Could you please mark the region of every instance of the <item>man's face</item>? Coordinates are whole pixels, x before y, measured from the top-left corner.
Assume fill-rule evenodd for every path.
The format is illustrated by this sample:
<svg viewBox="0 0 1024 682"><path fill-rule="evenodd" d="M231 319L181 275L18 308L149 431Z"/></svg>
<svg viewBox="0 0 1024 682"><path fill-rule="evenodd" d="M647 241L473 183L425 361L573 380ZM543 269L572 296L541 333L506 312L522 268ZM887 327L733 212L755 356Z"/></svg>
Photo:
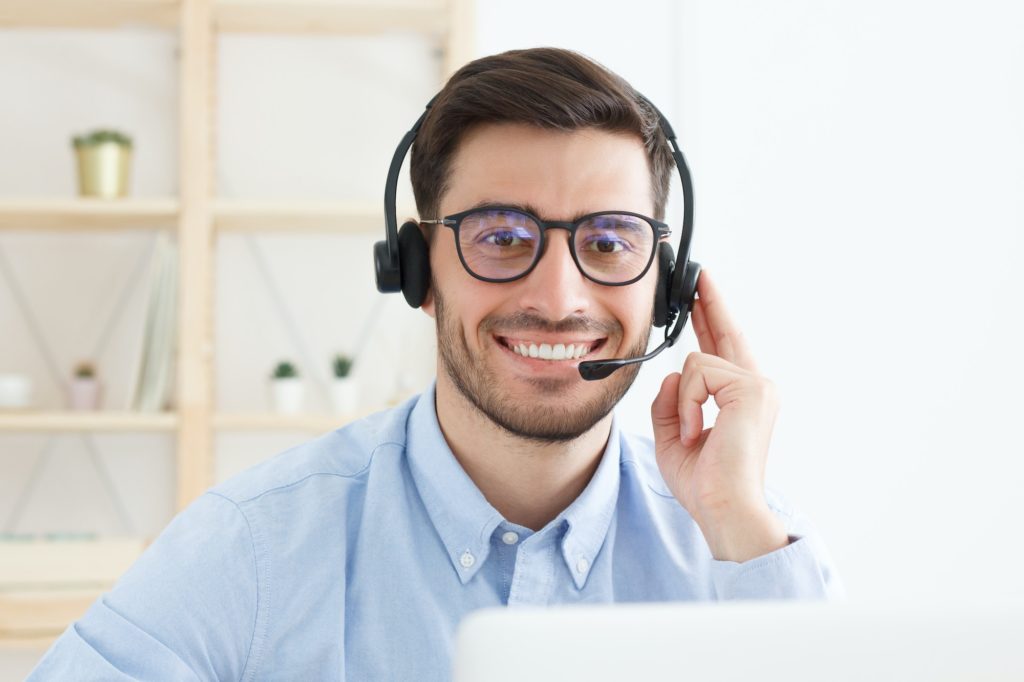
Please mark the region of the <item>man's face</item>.
<svg viewBox="0 0 1024 682"><path fill-rule="evenodd" d="M470 276L459 260L452 228L438 225L430 250L433 285L423 308L436 319L439 352L444 369L438 384L446 382L493 422L519 437L542 442L571 440L588 431L612 409L635 379L639 365L628 366L599 381L583 381L577 368L581 361L642 355L650 335L657 262L640 281L628 286L605 286L586 279L573 263L566 230L550 230L545 251L530 275L509 283L487 283ZM570 221L584 214L608 210L624 210L652 216L651 182L646 154L638 136L589 129L563 133L519 124L488 124L466 133L453 159L448 192L441 199L441 214L423 219L443 217L485 203L526 207L542 220ZM513 349L543 344L589 348L582 358L551 360L524 356Z"/></svg>

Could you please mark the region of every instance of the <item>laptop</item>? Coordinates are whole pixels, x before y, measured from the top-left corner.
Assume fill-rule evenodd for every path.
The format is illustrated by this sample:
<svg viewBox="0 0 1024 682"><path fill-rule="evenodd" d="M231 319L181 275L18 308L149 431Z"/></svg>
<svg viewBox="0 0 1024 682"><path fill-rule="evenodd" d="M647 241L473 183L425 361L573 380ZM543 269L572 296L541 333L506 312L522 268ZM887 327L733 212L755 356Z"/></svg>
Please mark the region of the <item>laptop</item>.
<svg viewBox="0 0 1024 682"><path fill-rule="evenodd" d="M801 682L892 681L985 682L1024 681L1024 605L868 604L817 602L758 601L750 602L587 605L485 609L467 615L457 630L453 667L454 682L662 680L731 682L741 680Z"/></svg>

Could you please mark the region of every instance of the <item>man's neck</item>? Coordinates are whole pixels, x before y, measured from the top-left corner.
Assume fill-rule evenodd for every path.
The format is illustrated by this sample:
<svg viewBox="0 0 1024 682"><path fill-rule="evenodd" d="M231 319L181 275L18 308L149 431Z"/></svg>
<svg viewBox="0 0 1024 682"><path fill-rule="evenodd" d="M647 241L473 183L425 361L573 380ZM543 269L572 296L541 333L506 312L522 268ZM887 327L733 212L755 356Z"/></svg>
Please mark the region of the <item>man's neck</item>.
<svg viewBox="0 0 1024 682"><path fill-rule="evenodd" d="M462 395L443 373L439 372L436 388L436 412L443 435L459 463L492 506L508 521L535 530L541 529L572 503L587 486L598 466L610 433L611 415L606 416L587 432L574 440L555 443L538 443L512 434L495 424Z"/></svg>

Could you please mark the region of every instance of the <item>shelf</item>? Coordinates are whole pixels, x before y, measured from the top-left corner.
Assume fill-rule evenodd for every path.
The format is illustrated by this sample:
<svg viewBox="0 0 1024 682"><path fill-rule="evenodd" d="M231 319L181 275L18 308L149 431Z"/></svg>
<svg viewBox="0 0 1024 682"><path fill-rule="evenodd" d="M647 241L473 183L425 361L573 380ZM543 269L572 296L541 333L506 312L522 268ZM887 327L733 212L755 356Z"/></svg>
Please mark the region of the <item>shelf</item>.
<svg viewBox="0 0 1024 682"><path fill-rule="evenodd" d="M32 199L0 199L0 229L78 230L159 228L176 229L179 217L179 205L177 199L150 198L100 199L88 198L36 198Z"/></svg>
<svg viewBox="0 0 1024 682"><path fill-rule="evenodd" d="M0 589L0 648L44 648L72 622L83 616L90 606L108 587L100 589L39 590L27 591L9 591Z"/></svg>
<svg viewBox="0 0 1024 682"><path fill-rule="evenodd" d="M446 4L438 1L392 0L388 2L331 0L219 0L214 4L212 13L215 29L224 32L356 34L371 34L397 30L443 34L448 21Z"/></svg>
<svg viewBox="0 0 1024 682"><path fill-rule="evenodd" d="M321 201L291 200L263 201L239 199L218 199L213 201L214 224L216 229L222 232L237 231L324 232L360 234L383 234L384 226L383 202ZM415 209L407 208L398 212L399 219L416 215Z"/></svg>
<svg viewBox="0 0 1024 682"><path fill-rule="evenodd" d="M5 559L0 565L0 595L14 592L91 589L105 589L112 585L142 553L148 543L142 538L107 538L79 540L0 540L0 551Z"/></svg>
<svg viewBox="0 0 1024 682"><path fill-rule="evenodd" d="M24 410L20 411L0 411L0 432L33 432L42 431L85 432L170 432L177 428L178 418L175 413L148 413L101 411L82 412L56 411L48 412Z"/></svg>
<svg viewBox="0 0 1024 682"><path fill-rule="evenodd" d="M21 647L43 644L57 635L70 623L81 616L98 596L111 587L142 553L148 543L141 539L103 539L99 540L39 541L0 541L0 553L5 559L0 565L0 646Z"/></svg>
<svg viewBox="0 0 1024 682"><path fill-rule="evenodd" d="M172 28L177 27L180 9L178 0L0 0L0 28L115 28L127 25L140 25Z"/></svg>
<svg viewBox="0 0 1024 682"><path fill-rule="evenodd" d="M331 34L346 35L374 34L397 30L444 34L448 20L447 5L439 0L393 0L386 2L367 0L220 0L212 3L212 19L215 30L226 32ZM181 9L179 0L0 0L0 28L117 28L127 26L144 26L173 29L178 27Z"/></svg>

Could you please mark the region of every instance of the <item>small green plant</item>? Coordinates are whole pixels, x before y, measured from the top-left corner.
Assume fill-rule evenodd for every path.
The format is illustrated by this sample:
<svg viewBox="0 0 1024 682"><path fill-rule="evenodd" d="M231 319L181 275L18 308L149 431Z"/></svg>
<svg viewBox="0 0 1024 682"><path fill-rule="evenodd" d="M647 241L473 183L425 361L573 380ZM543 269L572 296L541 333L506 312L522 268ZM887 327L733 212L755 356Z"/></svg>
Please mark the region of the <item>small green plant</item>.
<svg viewBox="0 0 1024 682"><path fill-rule="evenodd" d="M281 361L276 366L272 375L272 378L276 379L291 378L297 378L298 373L295 367L291 362L285 361Z"/></svg>
<svg viewBox="0 0 1024 682"><path fill-rule="evenodd" d="M345 378L350 374L354 360L350 357L342 354L336 354L333 360L333 371L336 378Z"/></svg>
<svg viewBox="0 0 1024 682"><path fill-rule="evenodd" d="M82 379L93 378L95 375L95 368L93 364L89 362L84 361L77 364L74 370L74 376L77 378L84 378Z"/></svg>
<svg viewBox="0 0 1024 682"><path fill-rule="evenodd" d="M97 129L85 135L78 136L74 136L72 142L75 148L87 146L93 146L108 142L113 142L131 148L132 146L132 139L127 135L118 131L109 129Z"/></svg>

